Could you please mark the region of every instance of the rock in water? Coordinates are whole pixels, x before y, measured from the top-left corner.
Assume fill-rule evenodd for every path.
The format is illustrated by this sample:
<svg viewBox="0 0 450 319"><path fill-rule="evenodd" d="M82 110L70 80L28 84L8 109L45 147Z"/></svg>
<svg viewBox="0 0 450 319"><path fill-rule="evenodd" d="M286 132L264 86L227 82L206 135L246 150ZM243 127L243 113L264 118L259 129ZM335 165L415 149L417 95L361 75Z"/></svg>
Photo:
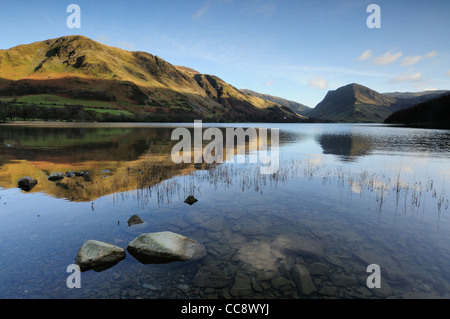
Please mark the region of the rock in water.
<svg viewBox="0 0 450 319"><path fill-rule="evenodd" d="M79 250L75 258L74 263L78 265L81 271L93 270L98 272L109 268L116 264L122 260L126 257L126 253L124 249L108 243L100 241L94 240L87 240Z"/></svg>
<svg viewBox="0 0 450 319"><path fill-rule="evenodd" d="M128 225L130 226L144 223L144 222L138 215L134 215L130 217L128 221Z"/></svg>
<svg viewBox="0 0 450 319"><path fill-rule="evenodd" d="M31 177L27 176L23 177L18 180L18 187L23 190L29 192L37 184L37 180Z"/></svg>
<svg viewBox="0 0 450 319"><path fill-rule="evenodd" d="M210 288L220 288L225 287L231 284L231 278L228 276L221 270L215 266L211 265L206 265L199 269L192 282L194 286Z"/></svg>
<svg viewBox="0 0 450 319"><path fill-rule="evenodd" d="M49 175L48 180L53 181L58 181L64 179L65 175L60 172L56 172Z"/></svg>
<svg viewBox="0 0 450 319"><path fill-rule="evenodd" d="M306 295L309 295L317 290L310 276L310 274L308 270L304 265L298 264L293 266L292 270L292 274L297 287L299 292Z"/></svg>
<svg viewBox="0 0 450 319"><path fill-rule="evenodd" d="M189 195L185 200L184 202L190 205L192 205L196 202L198 201L193 195Z"/></svg>
<svg viewBox="0 0 450 319"><path fill-rule="evenodd" d="M157 263L167 263L175 261L183 261L199 259L206 255L206 248L200 243L182 235L167 231L163 232L153 233L145 233L138 236L128 245L127 250L131 255L144 264Z"/></svg>

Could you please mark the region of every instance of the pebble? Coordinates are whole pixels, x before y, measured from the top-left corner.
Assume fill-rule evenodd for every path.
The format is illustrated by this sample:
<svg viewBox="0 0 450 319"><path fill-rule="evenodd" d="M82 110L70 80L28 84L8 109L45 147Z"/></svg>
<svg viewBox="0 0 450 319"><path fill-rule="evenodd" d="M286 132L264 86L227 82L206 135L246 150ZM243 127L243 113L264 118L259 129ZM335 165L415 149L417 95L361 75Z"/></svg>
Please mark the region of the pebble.
<svg viewBox="0 0 450 319"><path fill-rule="evenodd" d="M158 284L157 285L153 284L143 284L142 287L148 289L156 291L158 291L162 289L162 286Z"/></svg>

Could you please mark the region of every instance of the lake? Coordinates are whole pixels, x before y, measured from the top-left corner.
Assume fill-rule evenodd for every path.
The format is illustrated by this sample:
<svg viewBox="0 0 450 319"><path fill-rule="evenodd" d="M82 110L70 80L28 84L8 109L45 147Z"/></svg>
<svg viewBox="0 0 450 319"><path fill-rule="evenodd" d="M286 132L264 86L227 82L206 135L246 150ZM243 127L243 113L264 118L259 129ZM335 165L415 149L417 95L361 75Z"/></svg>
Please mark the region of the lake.
<svg viewBox="0 0 450 319"><path fill-rule="evenodd" d="M450 211L450 131L363 124L204 124L202 127L279 128L279 167L275 174L260 174L261 163L230 161L222 163L172 163L171 152L178 140L170 140L173 129L185 126L192 131L192 124L74 124L37 123L30 125L1 125L0 133L0 298L50 299L95 298L147 298L151 299L222 298L296 299L303 298L450 298ZM200 260L162 264L143 264L127 253L126 259L103 271L86 271L81 273L81 288L67 288L68 266L72 264L79 248L89 239L104 241L124 248L140 233L171 231L196 240L206 247L207 255ZM23 175L38 179L38 184L29 192L19 189L17 182ZM67 177L57 182L47 180L52 172L77 172L89 174ZM145 220L143 224L129 226L126 221L135 213ZM183 201L191 194L199 201L190 206ZM246 153L247 158L260 152L249 147ZM368 265L378 265L379 271L373 272ZM209 269L209 276L201 276L202 270ZM377 282L381 284L380 288L369 285ZM248 140L246 146L256 142Z"/></svg>

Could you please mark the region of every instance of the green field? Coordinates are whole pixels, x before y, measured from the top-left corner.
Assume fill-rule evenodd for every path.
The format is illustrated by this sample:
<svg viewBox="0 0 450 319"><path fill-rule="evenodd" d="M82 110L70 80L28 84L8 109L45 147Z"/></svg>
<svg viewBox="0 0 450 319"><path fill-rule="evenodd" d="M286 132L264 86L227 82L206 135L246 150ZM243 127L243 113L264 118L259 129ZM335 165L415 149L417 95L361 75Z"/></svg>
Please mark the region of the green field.
<svg viewBox="0 0 450 319"><path fill-rule="evenodd" d="M13 98L9 97L0 97L0 101L7 101L11 103L21 104L24 105L28 104L32 105L33 104L42 107L62 108L66 106L73 105L78 105L83 106L85 111L94 111L103 114L108 113L114 115L120 115L122 114L128 116L133 114L129 111L117 109L117 105L113 102L102 101L88 100L83 100L73 99L61 96L49 94L40 94L38 95L30 95L17 97Z"/></svg>

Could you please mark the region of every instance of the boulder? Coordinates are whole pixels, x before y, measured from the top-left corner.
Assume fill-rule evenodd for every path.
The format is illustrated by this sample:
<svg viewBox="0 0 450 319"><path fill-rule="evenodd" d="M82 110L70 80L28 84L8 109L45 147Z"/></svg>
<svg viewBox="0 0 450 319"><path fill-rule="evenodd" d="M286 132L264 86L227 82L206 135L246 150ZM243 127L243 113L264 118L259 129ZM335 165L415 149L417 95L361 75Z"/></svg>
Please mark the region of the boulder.
<svg viewBox="0 0 450 319"><path fill-rule="evenodd" d="M74 263L78 265L81 271L93 270L98 272L109 268L113 266L122 260L126 257L126 253L124 249L108 243L100 241L94 240L87 240L82 246L79 250L75 258Z"/></svg>
<svg viewBox="0 0 450 319"><path fill-rule="evenodd" d="M89 172L87 171L76 171L74 172L75 176L80 177L85 177L89 176Z"/></svg>
<svg viewBox="0 0 450 319"><path fill-rule="evenodd" d="M18 187L23 190L28 192L38 183L37 180L31 177L27 176L23 177L18 180Z"/></svg>
<svg viewBox="0 0 450 319"><path fill-rule="evenodd" d="M235 277L234 282L230 290L231 295L236 298L246 298L250 297L253 293L251 282L250 278L246 275L242 273L238 273Z"/></svg>
<svg viewBox="0 0 450 319"><path fill-rule="evenodd" d="M75 172L71 171L66 171L65 176L69 178L73 177L74 175L75 177Z"/></svg>
<svg viewBox="0 0 450 319"><path fill-rule="evenodd" d="M292 271L292 275L296 284L297 288L300 293L305 295L309 295L317 290L310 276L310 274L308 270L304 265L298 264L293 266Z"/></svg>
<svg viewBox="0 0 450 319"><path fill-rule="evenodd" d="M193 195L189 195L185 200L184 203L189 204L187 205L192 205L196 202L198 201Z"/></svg>
<svg viewBox="0 0 450 319"><path fill-rule="evenodd" d="M53 181L58 181L64 179L65 175L60 172L56 172L51 174L50 174L48 178L48 180Z"/></svg>
<svg viewBox="0 0 450 319"><path fill-rule="evenodd" d="M145 223L144 222L138 215L134 215L130 217L127 222L129 226Z"/></svg>
<svg viewBox="0 0 450 319"><path fill-rule="evenodd" d="M197 260L203 258L206 254L206 248L200 243L194 240L179 234L168 231L152 233L145 233L140 235L130 242L127 248L128 252L140 262L146 264L167 263L177 261Z"/></svg>

